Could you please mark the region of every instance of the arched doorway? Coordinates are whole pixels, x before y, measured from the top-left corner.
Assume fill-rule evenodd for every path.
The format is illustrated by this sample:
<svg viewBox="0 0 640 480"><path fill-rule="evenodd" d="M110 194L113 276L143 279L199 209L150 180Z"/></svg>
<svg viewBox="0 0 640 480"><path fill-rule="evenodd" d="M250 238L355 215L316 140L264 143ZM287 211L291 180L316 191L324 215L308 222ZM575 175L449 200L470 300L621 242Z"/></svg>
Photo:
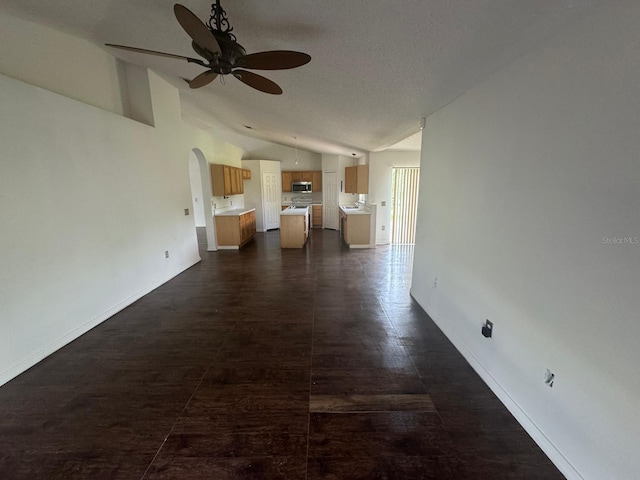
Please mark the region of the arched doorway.
<svg viewBox="0 0 640 480"><path fill-rule="evenodd" d="M211 187L209 166L203 153L199 149L195 148L190 152L189 161L189 172L190 176L195 223L196 227L204 225L206 229L207 247L207 251L217 251L217 247L215 231L215 226L213 220L213 212L211 206Z"/></svg>

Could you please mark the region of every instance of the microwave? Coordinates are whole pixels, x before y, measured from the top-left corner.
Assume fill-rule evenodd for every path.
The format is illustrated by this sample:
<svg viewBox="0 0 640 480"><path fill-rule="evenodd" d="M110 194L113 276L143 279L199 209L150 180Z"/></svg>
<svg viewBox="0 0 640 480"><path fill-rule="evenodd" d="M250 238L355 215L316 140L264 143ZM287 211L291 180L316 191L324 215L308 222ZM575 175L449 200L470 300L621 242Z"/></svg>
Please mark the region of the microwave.
<svg viewBox="0 0 640 480"><path fill-rule="evenodd" d="M292 182L292 192L297 193L312 193L312 182Z"/></svg>

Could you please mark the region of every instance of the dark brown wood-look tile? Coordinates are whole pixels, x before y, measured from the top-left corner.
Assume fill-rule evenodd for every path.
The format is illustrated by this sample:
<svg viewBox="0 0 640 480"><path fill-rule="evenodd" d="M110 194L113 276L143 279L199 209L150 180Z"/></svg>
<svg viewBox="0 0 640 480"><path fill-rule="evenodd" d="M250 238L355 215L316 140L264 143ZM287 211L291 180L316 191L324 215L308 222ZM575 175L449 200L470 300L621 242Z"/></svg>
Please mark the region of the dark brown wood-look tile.
<svg viewBox="0 0 640 480"><path fill-rule="evenodd" d="M401 395L393 394L383 395L311 395L309 402L309 411L313 413L352 413L356 412L365 413L397 411L405 411L436 412L435 408L428 395L413 394L409 395Z"/></svg>
<svg viewBox="0 0 640 480"><path fill-rule="evenodd" d="M206 252L204 230L197 232L203 261L165 284L0 388L0 479L35 479L289 479L441 479L558 479L562 476L409 294L411 247L381 247L373 251L352 251L344 247L336 231L314 230L307 245L299 251L280 251L277 231L261 234L240 251Z"/></svg>

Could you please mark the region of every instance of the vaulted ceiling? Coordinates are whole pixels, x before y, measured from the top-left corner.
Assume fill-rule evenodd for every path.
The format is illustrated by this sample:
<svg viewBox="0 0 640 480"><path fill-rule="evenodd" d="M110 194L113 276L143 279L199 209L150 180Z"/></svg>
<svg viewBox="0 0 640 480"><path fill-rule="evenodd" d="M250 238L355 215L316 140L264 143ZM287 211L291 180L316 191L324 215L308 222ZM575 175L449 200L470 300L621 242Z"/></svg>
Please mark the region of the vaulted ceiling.
<svg viewBox="0 0 640 480"><path fill-rule="evenodd" d="M202 67L178 60L104 48L124 60L148 67L161 74L179 88L185 117L223 138L226 132L235 132L316 152L347 154L382 150L418 132L421 118L430 115L535 45L560 32L566 24L582 14L601 0L397 0L393 1L357 0L221 0L235 34L248 53L269 50L287 49L308 53L313 58L309 64L293 70L260 72L280 85L285 92L279 96L269 95L252 89L230 76L197 90L191 90L182 78L193 77L202 71ZM117 43L193 57L190 40L173 16L173 0L1 0L0 11L59 29L97 44ZM211 2L204 0L182 0L183 4L203 20L210 18Z"/></svg>

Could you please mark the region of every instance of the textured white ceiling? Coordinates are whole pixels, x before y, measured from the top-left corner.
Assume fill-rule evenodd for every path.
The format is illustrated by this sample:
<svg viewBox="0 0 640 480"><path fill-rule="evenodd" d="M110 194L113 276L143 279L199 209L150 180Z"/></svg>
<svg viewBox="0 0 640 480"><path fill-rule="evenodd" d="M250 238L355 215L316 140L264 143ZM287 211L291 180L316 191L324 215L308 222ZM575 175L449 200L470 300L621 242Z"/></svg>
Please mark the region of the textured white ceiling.
<svg viewBox="0 0 640 480"><path fill-rule="evenodd" d="M222 0L235 34L248 53L277 49L297 50L311 54L312 61L299 69L261 73L280 84L284 91L282 96L272 96L253 90L231 77L198 90L192 90L179 78L195 76L202 68L181 61L115 50L110 52L130 62L151 67L180 88L185 118L222 136L227 132L236 132L287 145L295 145L316 152L350 154L384 149L417 132L421 117L430 115L500 68L547 38L560 32L564 26L601 0L400 0L393 1L357 0ZM100 45L108 42L192 56L190 41L173 16L173 0L0 0L0 10L65 31ZM205 21L209 16L211 1L182 0L183 4Z"/></svg>

